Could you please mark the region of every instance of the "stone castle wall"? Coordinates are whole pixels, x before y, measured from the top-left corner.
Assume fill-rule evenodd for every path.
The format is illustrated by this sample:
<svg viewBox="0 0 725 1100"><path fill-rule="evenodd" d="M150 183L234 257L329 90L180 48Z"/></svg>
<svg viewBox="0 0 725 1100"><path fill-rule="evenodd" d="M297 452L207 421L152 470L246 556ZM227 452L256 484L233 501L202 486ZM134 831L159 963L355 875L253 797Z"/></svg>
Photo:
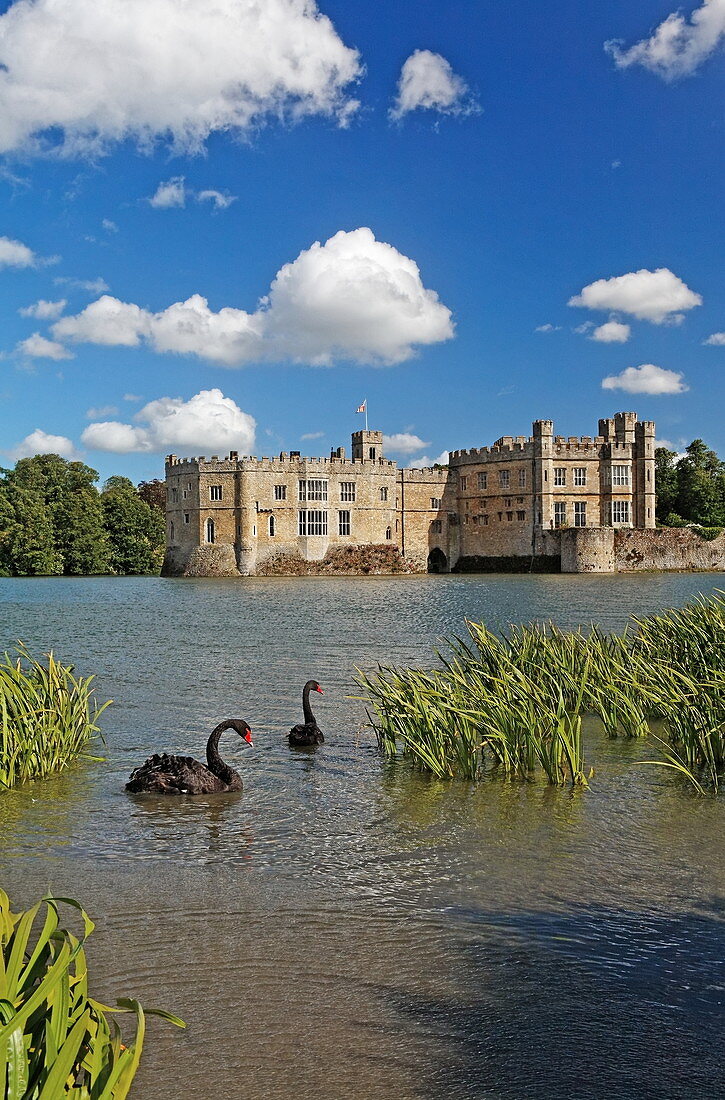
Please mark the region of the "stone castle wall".
<svg viewBox="0 0 725 1100"><path fill-rule="evenodd" d="M490 447L452 451L447 468L403 469L383 457L383 433L365 430L353 434L351 459L339 447L327 458L306 458L295 452L274 458L226 457L167 459L167 552L163 570L166 575L221 576L314 572L553 570L588 573L653 569L723 569L723 538L709 543L691 531L665 532L654 530L654 423L638 421L635 413L619 413L611 420L600 420L597 437L555 437L552 421L535 421L531 437L502 437ZM304 529L311 512L316 514L311 530Z"/></svg>

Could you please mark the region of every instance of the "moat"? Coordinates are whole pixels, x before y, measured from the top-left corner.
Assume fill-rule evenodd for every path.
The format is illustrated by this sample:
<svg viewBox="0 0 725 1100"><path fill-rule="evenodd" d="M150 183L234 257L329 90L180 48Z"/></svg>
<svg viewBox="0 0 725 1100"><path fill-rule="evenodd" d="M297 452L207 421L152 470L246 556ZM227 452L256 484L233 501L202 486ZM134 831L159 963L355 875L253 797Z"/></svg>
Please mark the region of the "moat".
<svg viewBox="0 0 725 1100"><path fill-rule="evenodd" d="M629 619L725 586L725 574L651 574L602 576L433 576L219 580L83 579L0 580L3 649L22 639L36 653L51 647L83 672L98 672L98 695L116 700L104 717L106 762L83 762L57 778L0 795L0 883L20 905L48 890L80 898L99 925L90 949L92 992L102 999L129 994L182 1015L189 1025L184 1034L153 1021L134 1095L149 1100L188 1098L337 1100L346 1095L374 1100L491 1097L684 1098L718 1094L725 943L725 800L695 797L665 770L637 764L653 752L641 744L606 741L590 729L587 758L596 768L589 791L556 790L540 785L437 783L379 759L354 694L353 669L384 663L431 663L431 648L443 634L461 632L466 616L495 628L536 619L620 629ZM207 800L132 799L122 791L127 774L153 750L201 754L208 730L226 716L244 717L254 730L255 752L229 751L245 777L244 795ZM315 753L290 753L284 734L300 717L300 687L312 675L326 689L315 710L328 741Z"/></svg>

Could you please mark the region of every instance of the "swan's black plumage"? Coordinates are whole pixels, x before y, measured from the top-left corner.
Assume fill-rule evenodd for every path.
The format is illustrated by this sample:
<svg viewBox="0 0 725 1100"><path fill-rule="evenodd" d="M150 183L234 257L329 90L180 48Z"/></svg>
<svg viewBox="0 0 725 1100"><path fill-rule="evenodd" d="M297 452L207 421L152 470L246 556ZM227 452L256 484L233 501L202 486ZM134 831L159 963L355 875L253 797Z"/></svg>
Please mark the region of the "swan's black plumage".
<svg viewBox="0 0 725 1100"><path fill-rule="evenodd" d="M132 773L125 789L133 793L152 793L176 795L185 794L206 794L242 791L242 780L240 775L223 761L218 751L218 745L221 733L228 729L233 729L242 737L246 744L252 745L251 731L247 723L239 719L227 719L215 727L208 740L206 752L208 767L191 757L162 754L154 754Z"/></svg>
<svg viewBox="0 0 725 1100"><path fill-rule="evenodd" d="M303 691L303 705L304 723L297 724L290 730L289 737L290 746L301 747L310 747L324 743L324 736L318 726L310 705L309 699L310 691L313 690L323 694L323 690L315 680L309 680L305 685Z"/></svg>

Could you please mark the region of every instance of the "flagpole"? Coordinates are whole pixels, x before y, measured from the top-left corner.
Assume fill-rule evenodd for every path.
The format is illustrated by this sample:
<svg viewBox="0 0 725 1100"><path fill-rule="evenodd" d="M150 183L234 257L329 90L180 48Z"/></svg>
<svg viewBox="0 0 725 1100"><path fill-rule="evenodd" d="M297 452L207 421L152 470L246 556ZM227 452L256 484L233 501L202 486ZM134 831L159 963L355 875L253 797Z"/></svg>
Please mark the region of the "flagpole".
<svg viewBox="0 0 725 1100"><path fill-rule="evenodd" d="M367 399L365 399L365 420L366 432L368 429L368 406Z"/></svg>

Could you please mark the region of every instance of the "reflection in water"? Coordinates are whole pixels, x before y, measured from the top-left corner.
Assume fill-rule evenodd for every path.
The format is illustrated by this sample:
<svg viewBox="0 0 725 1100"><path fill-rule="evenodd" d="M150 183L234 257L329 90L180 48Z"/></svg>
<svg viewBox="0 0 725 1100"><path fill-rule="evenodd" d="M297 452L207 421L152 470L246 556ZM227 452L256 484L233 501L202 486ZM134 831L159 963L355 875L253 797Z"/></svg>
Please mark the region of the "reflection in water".
<svg viewBox="0 0 725 1100"><path fill-rule="evenodd" d="M216 1092L233 1100L339 1100L342 1095L397 1100L583 1096L606 1099L715 1096L721 1087L714 1063L715 1012L722 999L723 912L712 896L725 894L724 798L699 799L663 770L634 766L650 752L638 743L606 741L592 724L587 731L587 759L596 769L590 790L556 790L540 783L444 783L379 759L354 696L354 666L429 662L438 636L460 630L465 616L495 627L552 617L564 627L597 620L607 627L723 584L723 577L644 577L439 577L222 581L112 580L0 580L5 648L21 636L35 652L52 647L84 672L99 672L99 694L117 701L105 716L106 762L80 761L64 775L0 795L0 882L20 905L48 890L80 897L99 924L89 949L95 994L104 999L131 994L179 1013L190 1025L184 1034L152 1022L137 1091L145 1100L169 1100L169 1064L185 1100L205 1100ZM255 733L255 753L229 747L230 763L243 773L244 793L210 798L129 797L122 786L137 761L158 749L199 756L209 729L229 714L244 714ZM299 688L312 674L324 682L326 743L313 752L289 750L287 733L299 711ZM317 618L313 645L307 625L311 606Z"/></svg>

